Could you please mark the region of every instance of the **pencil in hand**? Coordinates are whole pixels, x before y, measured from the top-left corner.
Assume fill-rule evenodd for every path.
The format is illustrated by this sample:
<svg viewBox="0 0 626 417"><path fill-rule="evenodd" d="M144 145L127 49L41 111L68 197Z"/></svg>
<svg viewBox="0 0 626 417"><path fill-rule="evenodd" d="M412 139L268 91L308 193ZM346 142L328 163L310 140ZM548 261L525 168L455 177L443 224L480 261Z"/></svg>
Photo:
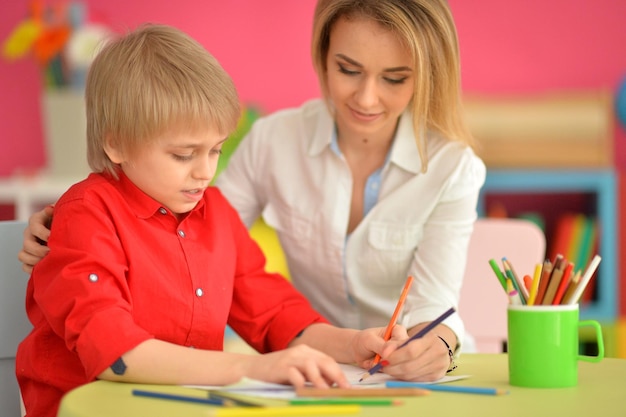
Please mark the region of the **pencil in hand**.
<svg viewBox="0 0 626 417"><path fill-rule="evenodd" d="M452 307L437 318L424 327L419 332L412 336L397 348L399 349L405 346L409 343L414 340L422 337L444 321L447 318L456 311L454 307ZM379 371L383 367L383 363L378 363L372 367L360 378L359 382L361 382L371 375L372 375Z"/></svg>
<svg viewBox="0 0 626 417"><path fill-rule="evenodd" d="M402 291L394 312L388 324L383 337L386 342L390 339L392 331L398 319L399 315L402 310L404 304L413 280L413 276L408 276ZM379 363L381 358L379 354L376 354L374 361L375 365Z"/></svg>

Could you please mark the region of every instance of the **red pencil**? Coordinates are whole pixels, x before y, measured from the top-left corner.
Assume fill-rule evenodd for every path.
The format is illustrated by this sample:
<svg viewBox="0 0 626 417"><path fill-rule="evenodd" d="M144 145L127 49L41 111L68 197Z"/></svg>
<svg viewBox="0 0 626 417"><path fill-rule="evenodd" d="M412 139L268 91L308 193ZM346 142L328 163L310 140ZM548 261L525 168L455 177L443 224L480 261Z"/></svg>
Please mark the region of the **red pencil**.
<svg viewBox="0 0 626 417"><path fill-rule="evenodd" d="M397 321L399 315L402 310L405 301L409 290L413 281L413 276L408 276L394 312L388 324L384 334L384 340L389 340L391 336L392 330ZM381 358L377 353L374 359L374 364L378 364Z"/></svg>
<svg viewBox="0 0 626 417"><path fill-rule="evenodd" d="M560 282L551 305L559 305L568 286L569 285L571 273L573 269L574 265L572 262L569 262L566 267L564 271Z"/></svg>

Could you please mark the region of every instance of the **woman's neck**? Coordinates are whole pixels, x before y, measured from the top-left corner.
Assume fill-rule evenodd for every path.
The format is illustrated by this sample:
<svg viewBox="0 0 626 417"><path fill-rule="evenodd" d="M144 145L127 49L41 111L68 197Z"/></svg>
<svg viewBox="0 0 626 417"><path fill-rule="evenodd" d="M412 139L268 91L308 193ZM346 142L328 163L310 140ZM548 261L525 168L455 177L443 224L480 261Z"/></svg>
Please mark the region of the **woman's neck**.
<svg viewBox="0 0 626 417"><path fill-rule="evenodd" d="M385 132L377 132L376 134L368 135L356 132L352 132L343 128L337 123L337 143L343 155L348 158L354 158L360 160L384 160L393 142L395 134L395 129Z"/></svg>

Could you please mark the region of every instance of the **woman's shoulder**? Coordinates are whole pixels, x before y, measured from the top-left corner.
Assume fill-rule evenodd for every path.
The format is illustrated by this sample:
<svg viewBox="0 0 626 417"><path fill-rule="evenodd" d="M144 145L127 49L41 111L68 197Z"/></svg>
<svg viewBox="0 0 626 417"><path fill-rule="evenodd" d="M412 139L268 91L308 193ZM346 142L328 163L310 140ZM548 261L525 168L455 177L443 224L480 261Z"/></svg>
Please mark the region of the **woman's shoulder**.
<svg viewBox="0 0 626 417"><path fill-rule="evenodd" d="M435 132L428 132L427 149L429 160L438 159L454 159L458 161L463 160L473 164L481 165L483 164L482 160L471 146L458 140L451 139Z"/></svg>
<svg viewBox="0 0 626 417"><path fill-rule="evenodd" d="M284 159L284 154L293 151L302 152L306 149L310 149L313 144L329 140L334 125L324 101L317 99L306 102L299 107L280 110L258 119L252 126L246 140L243 141L244 148L258 156L262 152L266 157L270 153L275 153L277 157Z"/></svg>
<svg viewBox="0 0 626 417"><path fill-rule="evenodd" d="M450 184L456 183L457 185L462 184L471 189L480 188L484 182L486 175L486 167L483 161L476 153L473 148L464 143L433 133L429 136L428 147L429 157L428 170L431 174L441 178L447 178Z"/></svg>

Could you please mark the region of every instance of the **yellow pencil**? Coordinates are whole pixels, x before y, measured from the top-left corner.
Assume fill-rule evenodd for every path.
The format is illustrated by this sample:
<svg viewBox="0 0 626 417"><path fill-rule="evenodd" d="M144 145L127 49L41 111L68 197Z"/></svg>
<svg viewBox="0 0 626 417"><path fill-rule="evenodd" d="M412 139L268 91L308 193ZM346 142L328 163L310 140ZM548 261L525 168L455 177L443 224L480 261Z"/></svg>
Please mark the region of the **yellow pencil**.
<svg viewBox="0 0 626 417"><path fill-rule="evenodd" d="M530 305L534 305L538 291L540 281L542 272L542 264L537 264L535 267L532 283L530 291L529 298L527 304Z"/></svg>
<svg viewBox="0 0 626 417"><path fill-rule="evenodd" d="M310 406L293 406L271 407L229 407L210 409L206 415L210 417L247 417L300 416L335 415L358 414L362 408L358 405L312 405Z"/></svg>

